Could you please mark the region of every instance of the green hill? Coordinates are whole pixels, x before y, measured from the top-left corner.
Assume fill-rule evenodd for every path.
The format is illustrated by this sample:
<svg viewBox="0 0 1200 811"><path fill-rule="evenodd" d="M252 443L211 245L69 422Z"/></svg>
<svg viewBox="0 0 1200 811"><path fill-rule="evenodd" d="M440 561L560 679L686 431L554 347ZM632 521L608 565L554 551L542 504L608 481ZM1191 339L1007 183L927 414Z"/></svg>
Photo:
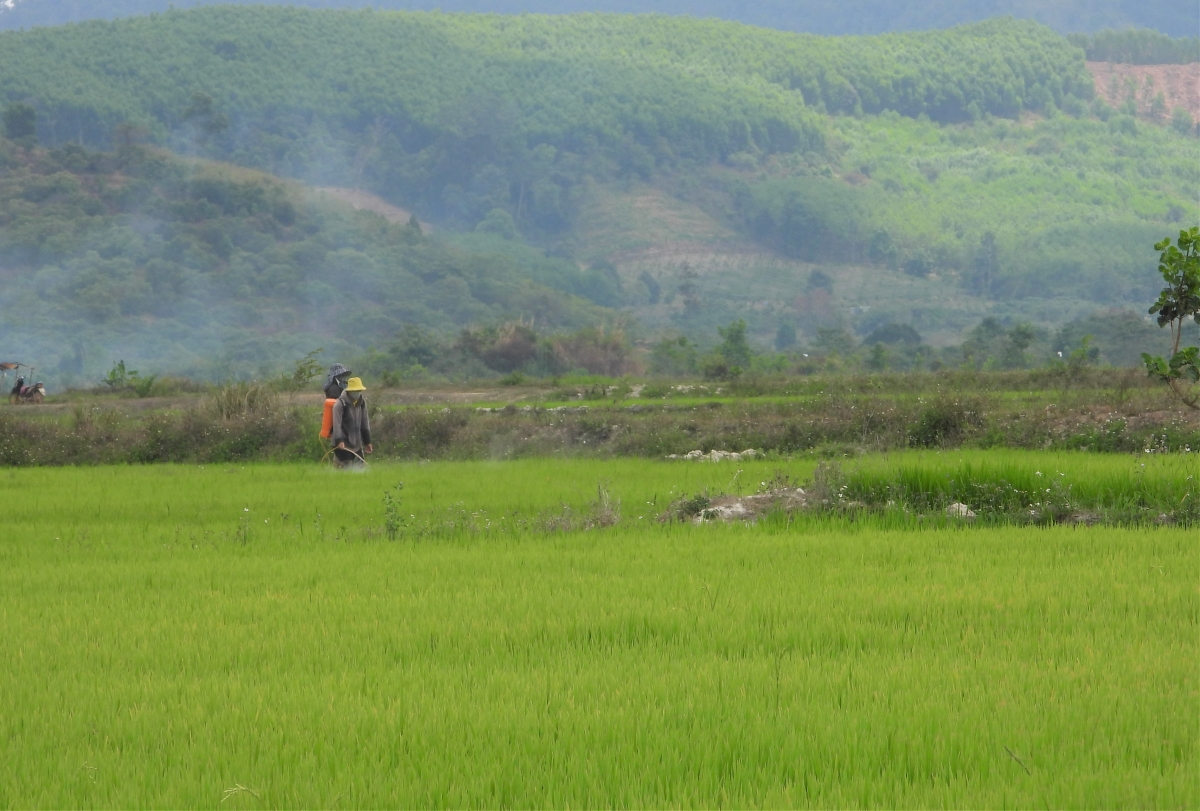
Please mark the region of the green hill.
<svg viewBox="0 0 1200 811"><path fill-rule="evenodd" d="M71 144L52 150L26 149L0 138L0 307L6 315L0 333L5 358L37 364L56 384L97 381L118 357L145 371L211 377L269 373L318 346L345 356L385 342L408 324L446 333L473 324L527 318L554 329L581 328L614 315L570 293L592 294L597 282L573 265L523 248L500 250L495 239L462 250L426 236L414 225L393 225L377 215L358 211L303 187L252 171L133 146L109 154L93 153Z"/></svg>
<svg viewBox="0 0 1200 811"><path fill-rule="evenodd" d="M961 335L989 314L1008 322L1029 321L1048 331L1100 308L1132 309L1142 314L1162 283L1155 271L1154 240L1200 219L1200 144L1167 128L1117 115L1104 121L1063 115L1020 123L999 119L949 127L895 116L833 118L829 123L830 156L810 164L801 156L774 156L736 166L716 165L666 186L711 215L707 225L642 205L648 195L633 188L623 209L621 183L604 189L603 204L588 223L612 223L609 210L636 210L636 223L615 223L599 233L580 227L585 246L616 263L629 291L640 296L638 314L647 327L707 336L735 317L745 317L761 346L768 345L780 324L792 324L811 339L819 328L842 324L864 335L887 322L910 324L938 344L962 341ZM830 280L828 301L813 295L810 279L818 271ZM658 291L655 296L638 280L647 274Z"/></svg>
<svg viewBox="0 0 1200 811"><path fill-rule="evenodd" d="M708 20L590 15L555 17L308 11L287 8L222 7L0 35L0 77L7 100L31 102L39 111L42 140L106 147L118 126L143 127L152 142L322 184L366 185L431 217L471 228L494 208L509 208L522 230L554 234L570 228L588 179L648 177L657 170L682 171L740 154L826 154L823 113L874 114L889 110L949 123L1075 104L1093 94L1081 51L1040 25L997 20L942 32L839 39L801 36Z"/></svg>
<svg viewBox="0 0 1200 811"><path fill-rule="evenodd" d="M125 154L138 142L312 183L369 190L437 224L440 237L402 260L388 258L392 230L341 211L304 273L276 275L278 298L254 307L261 340L308 334L287 321L289 312L320 313L308 289L341 277L339 250L357 250L378 268L407 267L412 275L383 296L364 287L365 314L348 341L374 345L404 323L446 331L531 314L530 291L557 291L542 325L577 325L623 308L650 332L676 331L711 341L716 326L742 316L760 347L790 324L809 342L821 328L849 327L864 335L895 320L948 344L987 315L1052 328L1100 308L1143 308L1155 285L1151 243L1199 216L1200 156L1193 125L1179 118L1148 121L1095 101L1083 49L1034 22L996 20L930 33L834 38L791 34L712 20L600 15L511 17L221 6L0 35L0 101L32 105L41 142L60 150L29 164L18 146L8 148L21 173L41 176L69 142ZM88 267L125 256L92 248L90 210L82 203L60 215L57 252L0 255L31 313L41 308L32 279L46 268ZM145 317L174 318L137 309L134 288L115 292L104 330L135 330ZM217 325L243 336L245 320L221 309L204 347L224 347ZM143 209L102 201L115 227L130 228ZM238 211L215 230L259 229L260 212ZM18 244L37 228L0 222L0 239ZM235 252L210 262L214 279L234 267L241 245L230 236ZM504 279L508 294L486 297L469 280ZM190 187L176 184L157 193L185 209ZM453 264L464 288L421 269ZM186 226L197 244L225 245L202 235L206 215ZM295 230L268 234L272 243L304 241ZM236 286L221 288L213 303L239 302ZM80 310L46 312L49 320L92 317ZM4 338L24 340L29 327L18 324ZM162 259L154 243L139 256ZM10 198L30 202L23 185Z"/></svg>

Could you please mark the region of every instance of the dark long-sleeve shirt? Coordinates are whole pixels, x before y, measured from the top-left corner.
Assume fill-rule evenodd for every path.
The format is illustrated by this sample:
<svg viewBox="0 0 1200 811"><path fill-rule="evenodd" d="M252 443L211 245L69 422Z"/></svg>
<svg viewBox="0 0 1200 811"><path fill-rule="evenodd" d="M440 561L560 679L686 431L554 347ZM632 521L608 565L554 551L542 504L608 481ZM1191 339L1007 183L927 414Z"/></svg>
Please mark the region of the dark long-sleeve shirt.
<svg viewBox="0 0 1200 811"><path fill-rule="evenodd" d="M352 402L347 392L338 398L333 407L332 420L332 442L335 447L343 441L348 449L359 450L371 443L370 428L365 396L361 397L356 405Z"/></svg>

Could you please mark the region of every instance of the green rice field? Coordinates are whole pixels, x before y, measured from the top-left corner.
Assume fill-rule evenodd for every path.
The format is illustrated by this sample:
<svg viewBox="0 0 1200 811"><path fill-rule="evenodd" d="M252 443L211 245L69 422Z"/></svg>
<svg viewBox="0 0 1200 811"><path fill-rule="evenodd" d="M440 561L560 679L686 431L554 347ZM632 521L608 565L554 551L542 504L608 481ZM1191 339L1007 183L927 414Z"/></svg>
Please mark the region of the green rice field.
<svg viewBox="0 0 1200 811"><path fill-rule="evenodd" d="M1200 800L1200 529L1188 522L1156 523L1159 514L1194 510L1200 456L930 451L843 461L846 491L890 502L886 509L765 515L757 524L693 524L657 520L681 496L754 492L771 480L809 481L816 462L679 462L552 460L377 465L357 475L306 464L0 469L7 521L0 561L0 807L167 807L268 808L706 806L1195 808ZM1054 477L1053 496L1122 515L1120 524L1017 525L1001 514ZM945 518L949 499L989 493L974 525Z"/></svg>

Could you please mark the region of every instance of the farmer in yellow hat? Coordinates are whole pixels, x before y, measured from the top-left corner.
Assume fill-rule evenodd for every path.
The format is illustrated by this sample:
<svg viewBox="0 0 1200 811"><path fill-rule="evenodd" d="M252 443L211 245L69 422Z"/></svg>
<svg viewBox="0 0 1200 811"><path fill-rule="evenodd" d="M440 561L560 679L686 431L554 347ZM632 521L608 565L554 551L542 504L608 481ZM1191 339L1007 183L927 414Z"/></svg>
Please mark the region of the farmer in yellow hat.
<svg viewBox="0 0 1200 811"><path fill-rule="evenodd" d="M366 389L359 377L353 377L348 380L345 390L337 400L333 406L331 439L339 466L356 466L365 463L364 455L373 452L367 406L363 394Z"/></svg>

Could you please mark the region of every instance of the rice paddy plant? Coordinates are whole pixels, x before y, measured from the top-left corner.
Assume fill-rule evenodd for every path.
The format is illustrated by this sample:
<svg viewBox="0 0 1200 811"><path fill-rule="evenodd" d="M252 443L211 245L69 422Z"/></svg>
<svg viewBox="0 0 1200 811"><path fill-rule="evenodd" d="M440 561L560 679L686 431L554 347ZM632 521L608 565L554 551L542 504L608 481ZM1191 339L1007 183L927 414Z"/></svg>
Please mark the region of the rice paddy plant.
<svg viewBox="0 0 1200 811"><path fill-rule="evenodd" d="M917 511L936 511L956 502L968 504L975 511L1001 517L1029 515L1048 521L1062 520L1083 511L1101 512L1115 520L1130 521L1166 519L1194 525L1200 518L1200 454L1193 453L1104 456L1075 453L1037 453L990 450L876 457L853 466L844 476L845 498L873 505L901 504Z"/></svg>
<svg viewBox="0 0 1200 811"><path fill-rule="evenodd" d="M655 513L682 493L753 491L779 467L768 463L712 464L536 460L507 463L377 465L357 475L298 465L28 469L0 472L12 530L0 547L0 807L212 806L221 808L432 806L1080 806L1195 807L1200 793L1200 678L1197 674L1200 555L1193 530L1174 527L989 527L895 512L774 514L757 525L654 524ZM997 459L998 470L1058 470L1118 487L1132 460L1032 453ZM942 473L983 466L977 457L930 453L858 460L848 476L920 463ZM565 510L583 515L600 503L621 517L616 524L552 531L532 519ZM1171 460L1146 460L1144 489L1175 480ZM457 515L459 532L409 533ZM797 463L785 474L803 481L813 468ZM387 518L400 522L396 541L388 540Z"/></svg>

